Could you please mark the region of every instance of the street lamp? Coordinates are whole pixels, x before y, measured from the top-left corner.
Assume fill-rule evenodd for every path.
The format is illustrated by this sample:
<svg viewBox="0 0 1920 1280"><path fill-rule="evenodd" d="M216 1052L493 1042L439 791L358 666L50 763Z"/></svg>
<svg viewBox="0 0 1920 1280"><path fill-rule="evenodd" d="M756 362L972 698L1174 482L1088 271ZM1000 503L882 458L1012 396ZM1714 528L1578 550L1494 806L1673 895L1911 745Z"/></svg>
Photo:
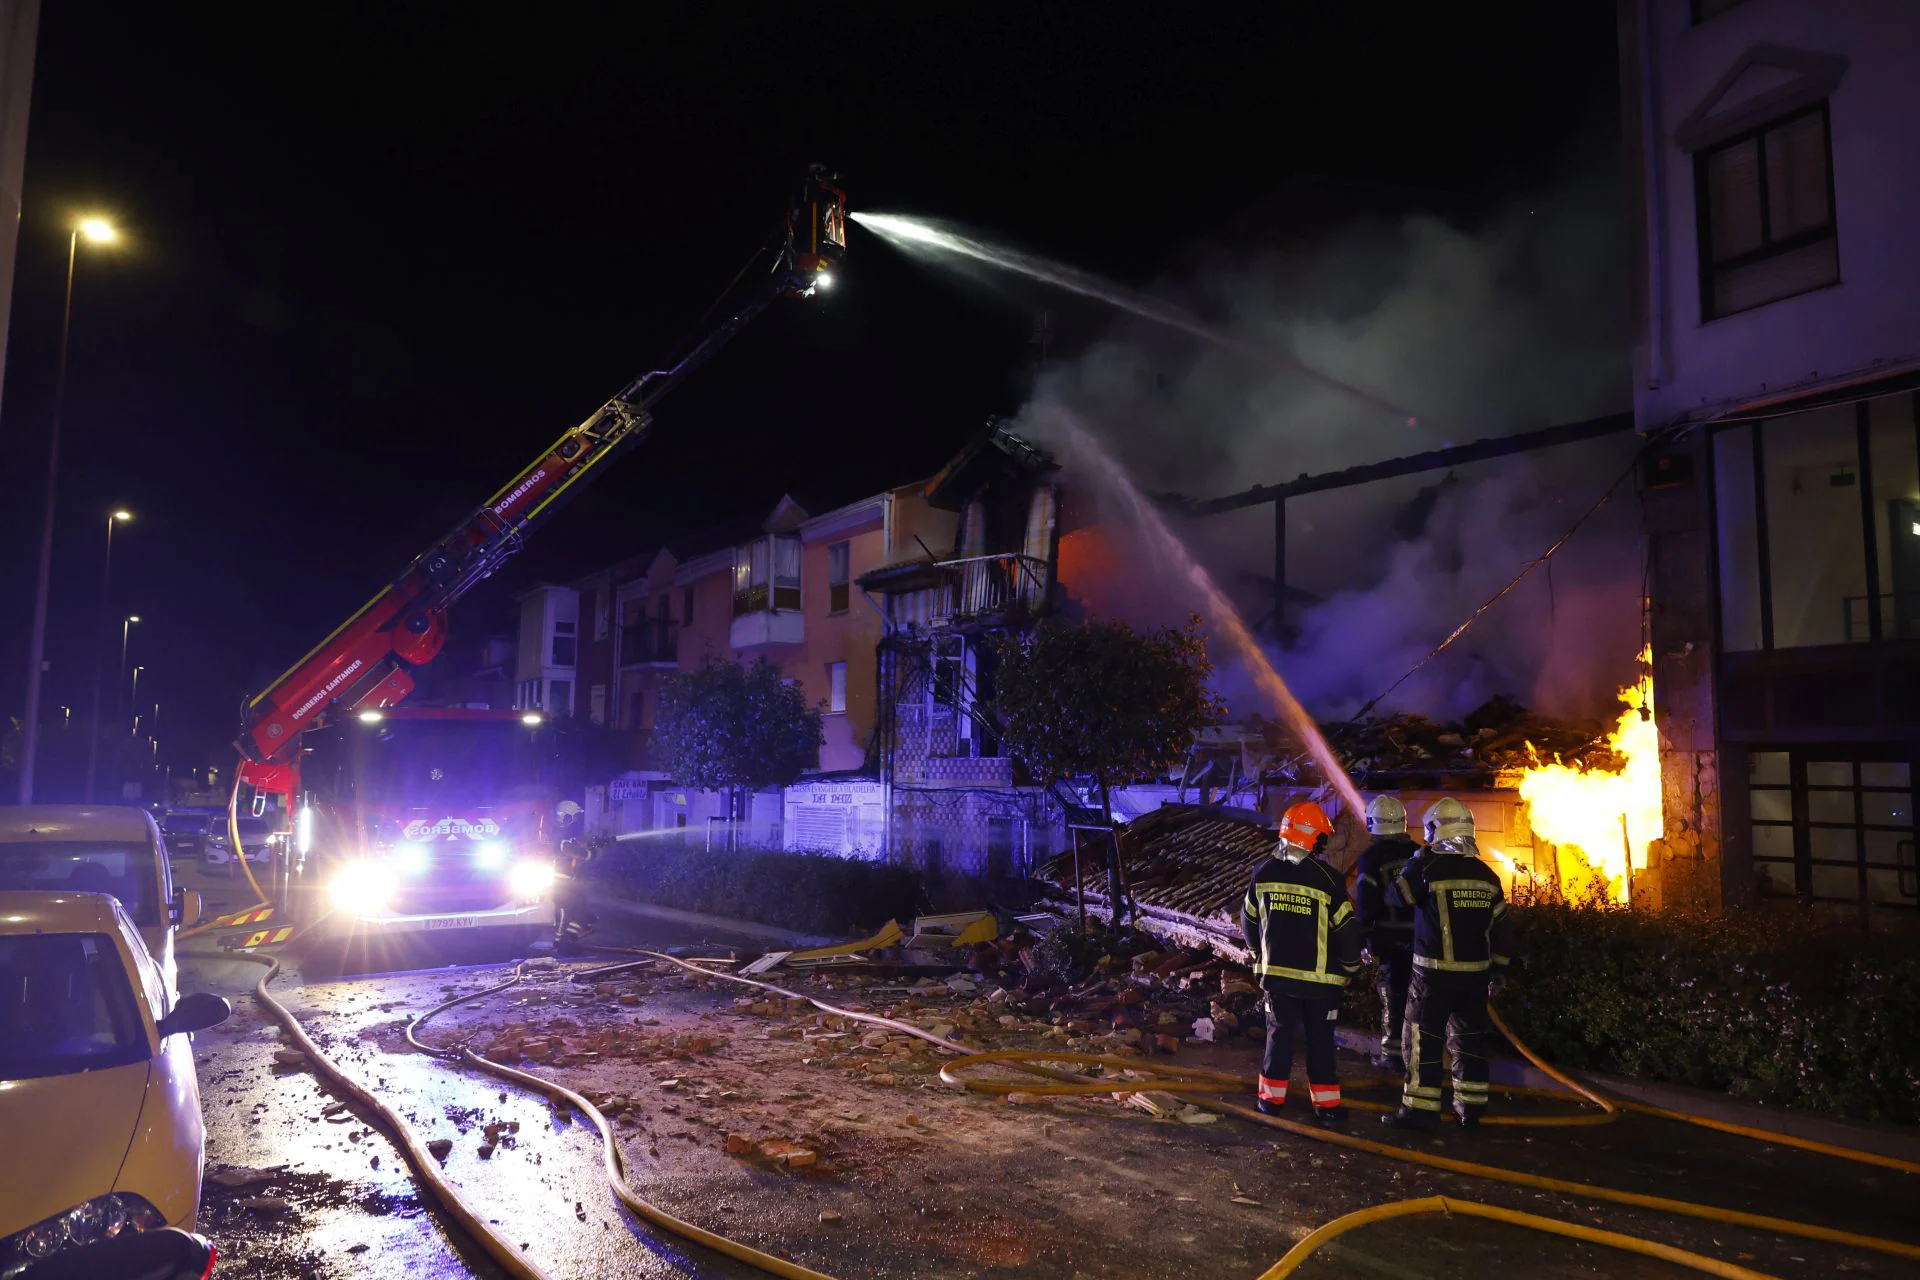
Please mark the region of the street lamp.
<svg viewBox="0 0 1920 1280"><path fill-rule="evenodd" d="M99 621L97 627L96 652L93 672L92 709L85 791L86 800L93 803L97 764L98 742L102 727L101 716L102 669L108 628L107 619L111 601L110 589L111 554L115 525L133 520L133 514L125 509L115 509L107 517Z"/></svg>
<svg viewBox="0 0 1920 1280"><path fill-rule="evenodd" d="M40 711L40 705L59 469L59 451L78 243L83 236L93 244L108 244L118 238L112 225L98 216L79 219L70 232L69 257L52 414L43 516L30 644L19 775L18 800L23 804L32 803Z"/></svg>

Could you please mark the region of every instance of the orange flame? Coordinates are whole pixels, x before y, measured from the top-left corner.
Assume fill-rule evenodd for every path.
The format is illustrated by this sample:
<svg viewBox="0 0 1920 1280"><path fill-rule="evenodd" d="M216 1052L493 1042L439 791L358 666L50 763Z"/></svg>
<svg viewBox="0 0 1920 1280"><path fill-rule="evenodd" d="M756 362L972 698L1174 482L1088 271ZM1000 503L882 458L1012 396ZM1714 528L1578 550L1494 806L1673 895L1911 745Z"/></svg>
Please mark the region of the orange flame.
<svg viewBox="0 0 1920 1280"><path fill-rule="evenodd" d="M1558 762L1529 768L1520 780L1520 794L1528 805L1528 819L1535 834L1584 859L1593 878L1603 882L1609 897L1628 903L1631 872L1646 868L1648 844L1664 834L1658 736L1654 722L1650 648L1640 653L1641 675L1636 683L1622 688L1618 696L1625 707L1607 741L1626 763L1621 771L1575 768Z"/></svg>

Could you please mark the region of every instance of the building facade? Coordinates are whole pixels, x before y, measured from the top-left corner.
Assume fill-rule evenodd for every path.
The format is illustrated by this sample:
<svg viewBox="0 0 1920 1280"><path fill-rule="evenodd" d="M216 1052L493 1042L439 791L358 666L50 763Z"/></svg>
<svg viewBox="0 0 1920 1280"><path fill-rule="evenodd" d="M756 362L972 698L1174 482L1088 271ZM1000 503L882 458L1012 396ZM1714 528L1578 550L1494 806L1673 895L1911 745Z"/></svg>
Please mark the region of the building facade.
<svg viewBox="0 0 1920 1280"><path fill-rule="evenodd" d="M1637 425L1657 442L1642 475L1649 534L1648 588L1667 831L1660 875L1666 898L1736 902L1774 895L1856 906L1867 919L1920 904L1914 857L1914 774L1920 731L1920 273L1911 226L1920 175L1920 8L1903 0L1622 0L1620 31L1626 133L1639 200L1634 396Z"/></svg>

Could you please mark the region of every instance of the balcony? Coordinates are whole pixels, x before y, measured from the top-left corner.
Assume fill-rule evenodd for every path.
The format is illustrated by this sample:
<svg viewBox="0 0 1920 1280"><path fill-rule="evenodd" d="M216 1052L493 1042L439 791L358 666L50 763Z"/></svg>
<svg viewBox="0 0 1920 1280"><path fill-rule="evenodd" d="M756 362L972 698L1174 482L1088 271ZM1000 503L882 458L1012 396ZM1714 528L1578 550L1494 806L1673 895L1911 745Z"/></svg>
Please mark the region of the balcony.
<svg viewBox="0 0 1920 1280"><path fill-rule="evenodd" d="M733 604L728 643L735 649L797 644L804 641L804 621L801 609L801 542L795 535L768 535L735 549Z"/></svg>
<svg viewBox="0 0 1920 1280"><path fill-rule="evenodd" d="M665 665L669 666L677 664L677 639L675 626L664 618L643 618L621 627L619 641L619 665L624 668Z"/></svg>
<svg viewBox="0 0 1920 1280"><path fill-rule="evenodd" d="M1010 614L1034 614L1040 612L1048 599L1049 566L1045 560L1014 553L1004 553L960 558L938 562L937 566L946 572L947 581L936 590L931 613L934 622L947 624L1000 618Z"/></svg>

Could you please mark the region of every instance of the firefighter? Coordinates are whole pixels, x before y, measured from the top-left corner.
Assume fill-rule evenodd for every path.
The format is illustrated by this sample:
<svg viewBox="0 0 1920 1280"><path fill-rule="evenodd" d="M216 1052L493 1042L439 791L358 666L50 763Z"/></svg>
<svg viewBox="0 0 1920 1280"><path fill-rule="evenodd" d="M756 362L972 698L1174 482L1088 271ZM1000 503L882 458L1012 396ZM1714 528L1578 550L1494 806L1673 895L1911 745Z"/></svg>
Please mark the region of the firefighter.
<svg viewBox="0 0 1920 1280"><path fill-rule="evenodd" d="M1479 857L1472 814L1459 800L1443 796L1425 813L1426 848L1406 864L1394 885L1395 897L1414 911L1413 967L1406 1010L1403 1049L1407 1075L1400 1108L1382 1120L1402 1129L1432 1129L1438 1126L1442 1104L1442 1034L1452 1059L1453 1107L1463 1127L1474 1128L1487 1110L1488 1071L1483 1044L1490 1033L1487 1009L1490 984L1500 982L1510 961L1512 928L1498 875Z"/></svg>
<svg viewBox="0 0 1920 1280"><path fill-rule="evenodd" d="M1381 1039L1378 1051L1371 1056L1374 1065L1400 1074L1406 1070L1402 1052L1404 1015L1413 959L1413 913L1391 893L1395 881L1418 848L1406 830L1405 805L1394 795L1378 795L1368 804L1365 823L1373 838L1357 863L1357 918L1366 950L1376 964L1376 984L1381 1007Z"/></svg>
<svg viewBox="0 0 1920 1280"><path fill-rule="evenodd" d="M1257 869L1243 907L1243 929L1269 1009L1266 1049L1258 1082L1258 1107L1265 1114L1280 1114L1292 1072L1294 1030L1303 1026L1312 1120L1321 1127L1346 1122L1335 1065L1335 1023L1344 987L1359 965L1359 932L1342 876L1320 857L1334 828L1321 806L1307 801L1288 808L1279 825L1277 850Z"/></svg>

